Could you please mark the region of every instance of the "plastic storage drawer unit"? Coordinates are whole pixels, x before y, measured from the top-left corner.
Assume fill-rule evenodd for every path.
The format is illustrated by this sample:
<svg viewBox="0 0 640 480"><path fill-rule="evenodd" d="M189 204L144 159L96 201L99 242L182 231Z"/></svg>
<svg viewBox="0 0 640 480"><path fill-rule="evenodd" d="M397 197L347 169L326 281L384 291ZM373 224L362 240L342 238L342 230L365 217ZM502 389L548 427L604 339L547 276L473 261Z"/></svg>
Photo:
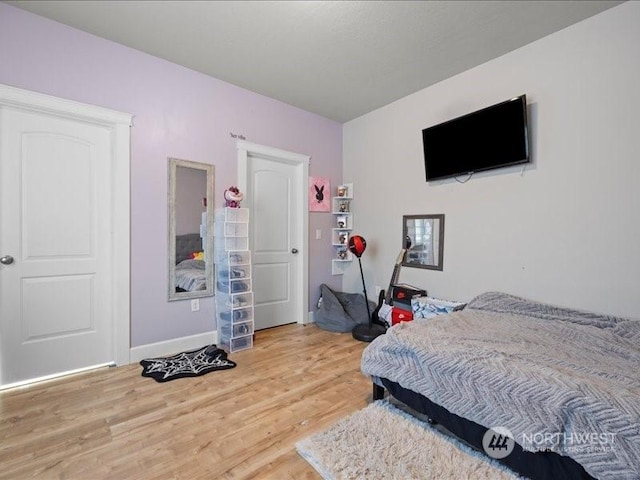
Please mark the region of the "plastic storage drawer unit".
<svg viewBox="0 0 640 480"><path fill-rule="evenodd" d="M227 208L216 210L214 230L215 239L214 248L214 256L216 267L216 318L218 329L218 342L221 347L231 352L251 348L253 344L254 322L254 314L251 272L251 255L248 249L249 239L249 210L245 208Z"/></svg>

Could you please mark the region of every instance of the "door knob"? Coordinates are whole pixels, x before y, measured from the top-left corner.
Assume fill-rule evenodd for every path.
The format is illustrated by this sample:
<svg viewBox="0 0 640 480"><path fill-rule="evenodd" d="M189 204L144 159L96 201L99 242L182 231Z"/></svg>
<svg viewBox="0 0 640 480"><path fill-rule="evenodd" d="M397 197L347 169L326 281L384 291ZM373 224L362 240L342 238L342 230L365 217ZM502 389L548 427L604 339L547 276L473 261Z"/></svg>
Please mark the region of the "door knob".
<svg viewBox="0 0 640 480"><path fill-rule="evenodd" d="M0 257L0 263L6 265L13 263L14 259L12 256L8 255Z"/></svg>
<svg viewBox="0 0 640 480"><path fill-rule="evenodd" d="M291 253L296 254L298 253L298 249L294 248L292 248Z"/></svg>

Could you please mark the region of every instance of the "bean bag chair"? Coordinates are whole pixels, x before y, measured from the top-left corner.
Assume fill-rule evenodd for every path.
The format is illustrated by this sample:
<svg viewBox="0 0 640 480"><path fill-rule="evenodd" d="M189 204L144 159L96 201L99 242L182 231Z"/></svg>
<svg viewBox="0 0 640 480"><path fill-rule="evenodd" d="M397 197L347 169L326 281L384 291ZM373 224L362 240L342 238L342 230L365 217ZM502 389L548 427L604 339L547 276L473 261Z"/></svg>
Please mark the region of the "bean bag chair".
<svg viewBox="0 0 640 480"><path fill-rule="evenodd" d="M321 292L321 298L318 309L315 313L315 324L322 329L334 332L351 332L356 325L360 323L368 323L369 319L363 294L338 292L334 291L325 284L320 286ZM374 311L376 307L375 303L369 301L370 313Z"/></svg>

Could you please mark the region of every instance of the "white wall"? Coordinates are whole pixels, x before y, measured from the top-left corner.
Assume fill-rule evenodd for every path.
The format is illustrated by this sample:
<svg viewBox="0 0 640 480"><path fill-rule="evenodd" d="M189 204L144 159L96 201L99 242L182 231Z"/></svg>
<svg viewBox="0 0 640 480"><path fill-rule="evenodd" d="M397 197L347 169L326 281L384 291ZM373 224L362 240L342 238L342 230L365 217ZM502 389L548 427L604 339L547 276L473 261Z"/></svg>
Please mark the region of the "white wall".
<svg viewBox="0 0 640 480"><path fill-rule="evenodd" d="M467 301L483 291L498 290L560 305L640 318L640 189L637 184L640 179L640 2L628 2L343 125L344 179L354 182L355 233L365 236L369 246L362 259L369 296L373 299L376 285L386 289L401 242L402 215L445 213L444 272L403 267L401 281L424 287L432 296ZM425 183L421 129L524 93L528 96L530 140L533 163L524 167L511 167L475 175L464 185L453 180ZM344 291L362 291L357 261L343 277Z"/></svg>

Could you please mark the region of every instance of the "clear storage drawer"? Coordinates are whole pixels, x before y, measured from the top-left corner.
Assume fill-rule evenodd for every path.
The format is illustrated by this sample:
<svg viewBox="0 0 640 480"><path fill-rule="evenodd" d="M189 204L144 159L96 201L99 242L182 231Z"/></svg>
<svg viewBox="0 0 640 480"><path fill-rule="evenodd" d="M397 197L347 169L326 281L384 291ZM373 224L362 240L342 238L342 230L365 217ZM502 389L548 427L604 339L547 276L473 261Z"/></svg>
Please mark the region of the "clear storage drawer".
<svg viewBox="0 0 640 480"><path fill-rule="evenodd" d="M220 347L231 352L235 352L241 350L252 348L253 344L253 335L247 335L247 336L232 338L222 336L224 337L220 341Z"/></svg>
<svg viewBox="0 0 640 480"><path fill-rule="evenodd" d="M227 323L239 323L253 320L253 306L234 310L222 310L218 312L218 321L220 325Z"/></svg>
<svg viewBox="0 0 640 480"><path fill-rule="evenodd" d="M253 293L251 292L242 293L234 294L226 294L218 292L216 296L216 308L223 309L237 309L252 306L253 302Z"/></svg>
<svg viewBox="0 0 640 480"><path fill-rule="evenodd" d="M216 222L214 230L215 237L248 237L248 223L230 222Z"/></svg>
<svg viewBox="0 0 640 480"><path fill-rule="evenodd" d="M236 266L222 267L216 268L216 277L221 281L226 282L229 280L251 278L251 265L240 265Z"/></svg>
<svg viewBox="0 0 640 480"><path fill-rule="evenodd" d="M216 210L215 215L215 221L248 223L249 219L249 208L231 208L227 207L220 209Z"/></svg>
<svg viewBox="0 0 640 480"><path fill-rule="evenodd" d="M220 249L216 248L214 257L216 264L233 266L238 265L247 265L251 263L251 256L249 250L227 251Z"/></svg>
<svg viewBox="0 0 640 480"><path fill-rule="evenodd" d="M234 324L225 324L220 326L220 334L225 337L234 338L254 334L254 325L253 321Z"/></svg>
<svg viewBox="0 0 640 480"><path fill-rule="evenodd" d="M251 278L245 279L226 280L218 278L216 282L216 287L217 291L227 294L241 293L250 292L252 289Z"/></svg>
<svg viewBox="0 0 640 480"><path fill-rule="evenodd" d="M226 251L237 250L248 250L248 237L216 237L214 241L214 248L220 250Z"/></svg>

